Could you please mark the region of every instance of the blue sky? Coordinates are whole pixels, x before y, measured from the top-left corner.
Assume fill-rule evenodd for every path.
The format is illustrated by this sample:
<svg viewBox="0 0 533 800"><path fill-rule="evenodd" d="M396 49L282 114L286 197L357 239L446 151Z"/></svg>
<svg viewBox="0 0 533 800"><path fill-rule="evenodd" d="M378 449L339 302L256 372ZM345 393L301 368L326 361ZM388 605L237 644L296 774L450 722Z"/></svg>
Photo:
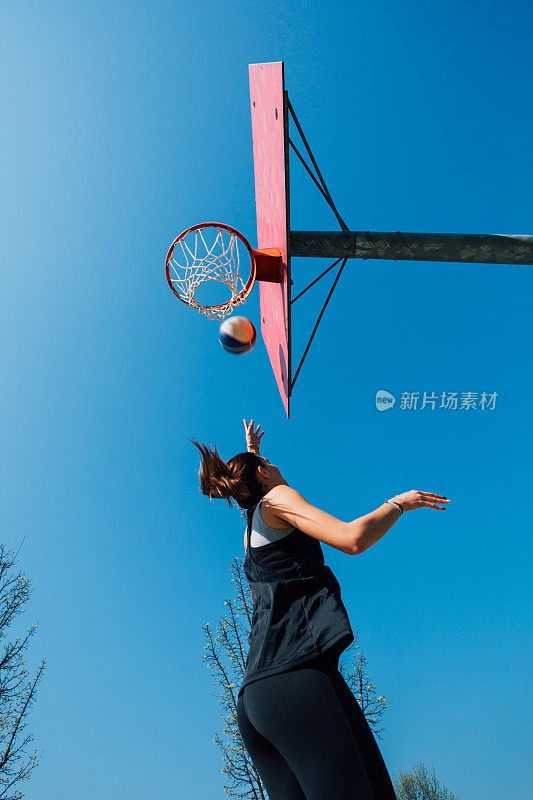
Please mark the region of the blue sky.
<svg viewBox="0 0 533 800"><path fill-rule="evenodd" d="M3 290L1 294L2 540L14 549L27 534L19 559L35 588L26 617L40 625L32 644L32 662L49 661L30 723L42 756L27 793L42 800L157 796L195 800L225 796L214 732L222 727L210 672L202 665L204 623L215 625L231 592L229 561L243 552L241 515L199 494L197 452L186 437L217 444L224 458L244 449L243 416L264 426L263 452L310 501L347 521L365 514L395 494L415 487L453 498L446 513L420 509L405 516L370 550L356 559L324 546L379 692L388 698L381 749L392 774L422 759L463 800L522 800L532 781L526 719L531 715L530 582L531 533L530 304L533 276L530 267L359 261L347 264L295 386L291 421L286 421L262 341L245 357L230 356L217 343L217 325L185 308L171 295L164 277L164 254L177 232L206 218L227 221L255 242L255 213L247 64L284 59L288 91L340 211L352 229L531 234L531 5L522 2L488 3L252 2L28 3L2 4ZM498 392L494 410L375 410L374 397L379 388L392 392ZM335 229L334 217L294 159L291 176L293 229ZM331 272L293 307L294 357L296 364L333 279ZM328 263L294 262L294 285L304 288ZM242 310L259 328L258 291Z"/></svg>

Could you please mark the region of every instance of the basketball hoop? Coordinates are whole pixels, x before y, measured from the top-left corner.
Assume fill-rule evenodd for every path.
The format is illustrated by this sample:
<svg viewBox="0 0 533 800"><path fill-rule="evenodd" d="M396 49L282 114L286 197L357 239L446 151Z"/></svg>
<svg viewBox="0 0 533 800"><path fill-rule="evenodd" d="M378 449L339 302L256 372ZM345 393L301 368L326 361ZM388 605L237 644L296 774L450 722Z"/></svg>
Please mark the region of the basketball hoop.
<svg viewBox="0 0 533 800"><path fill-rule="evenodd" d="M166 274L169 285L174 294L183 302L213 320L217 319L222 320L231 313L234 307L244 302L254 285L256 278L256 268L254 252L246 238L231 226L220 223L209 222L193 226L181 233L171 245L166 258ZM230 298L224 303L217 305L203 305L195 298L195 294L201 284L212 281L226 285L231 293ZM241 267L246 275L248 260L242 256L249 255L249 274L247 279L241 276Z"/></svg>
<svg viewBox="0 0 533 800"><path fill-rule="evenodd" d="M166 257L166 277L172 292L183 302L213 320L223 320L237 306L245 301L257 280L280 283L282 279L282 259L279 249L254 250L244 236L231 226L222 223L208 222L189 227L172 242ZM232 294L226 302L216 305L204 305L194 297L200 285L209 282L224 284ZM241 259L248 264L248 255L250 259L250 272L245 284L241 271ZM247 267L242 264L246 277Z"/></svg>

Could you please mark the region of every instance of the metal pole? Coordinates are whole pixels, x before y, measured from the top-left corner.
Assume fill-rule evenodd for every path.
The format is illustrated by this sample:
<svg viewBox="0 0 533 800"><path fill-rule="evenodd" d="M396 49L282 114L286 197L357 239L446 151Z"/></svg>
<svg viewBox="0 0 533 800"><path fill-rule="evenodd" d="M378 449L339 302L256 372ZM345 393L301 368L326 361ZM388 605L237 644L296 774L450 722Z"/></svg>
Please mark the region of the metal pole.
<svg viewBox="0 0 533 800"><path fill-rule="evenodd" d="M290 252L293 257L351 258L482 263L521 264L533 265L533 235L487 234L447 234L427 233L327 231L290 231Z"/></svg>

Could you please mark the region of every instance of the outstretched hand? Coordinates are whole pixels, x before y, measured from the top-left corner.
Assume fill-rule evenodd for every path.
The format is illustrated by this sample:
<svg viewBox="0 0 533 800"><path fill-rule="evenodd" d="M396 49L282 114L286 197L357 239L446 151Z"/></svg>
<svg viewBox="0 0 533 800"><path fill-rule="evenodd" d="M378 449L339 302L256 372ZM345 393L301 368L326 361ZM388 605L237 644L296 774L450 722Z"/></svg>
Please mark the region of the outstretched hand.
<svg viewBox="0 0 533 800"><path fill-rule="evenodd" d="M254 432L254 420L252 419L250 423L247 423L246 419L244 419L245 433L246 437L247 451L259 454L260 441L265 432L259 433L260 426L259 424Z"/></svg>
<svg viewBox="0 0 533 800"><path fill-rule="evenodd" d="M414 490L409 491L390 498L393 501L400 503L405 511L413 510L424 507L432 508L438 510L445 510L444 504L449 504L451 500L446 497L433 493Z"/></svg>

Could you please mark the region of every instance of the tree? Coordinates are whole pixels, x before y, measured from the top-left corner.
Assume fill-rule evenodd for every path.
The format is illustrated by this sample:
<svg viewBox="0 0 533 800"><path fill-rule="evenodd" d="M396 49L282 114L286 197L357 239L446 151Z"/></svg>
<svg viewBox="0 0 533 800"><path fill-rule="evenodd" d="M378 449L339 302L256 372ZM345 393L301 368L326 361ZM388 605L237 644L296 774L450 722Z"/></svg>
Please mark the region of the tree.
<svg viewBox="0 0 533 800"><path fill-rule="evenodd" d="M250 588L244 573L243 562L238 556L229 565L235 592L234 599L223 600L227 609L221 618L214 636L208 622L203 627L207 640L205 647L207 653L202 656L208 668L213 670L213 679L222 710L220 715L224 725L222 736L215 732L214 741L220 748L224 765L222 769L228 781L224 788L229 797L249 798L253 800L266 800L268 795L259 775L244 746L237 723L236 706L239 688L243 678L247 654L247 643L250 632L253 607ZM386 705L384 696L378 696L366 673L366 659L356 643L357 635L356 639L345 652L359 650L354 656L353 665L350 670L340 664L340 671L357 698L374 733L379 737L382 730L378 725Z"/></svg>
<svg viewBox="0 0 533 800"><path fill-rule="evenodd" d="M375 687L371 682L366 671L366 657L357 642L358 633L357 628L354 633L354 642L343 653L353 652L353 665L350 669L343 664L339 664L339 670L345 681L358 701L370 727L377 738L381 738L383 730L379 725L386 707L385 697L381 695L377 696Z"/></svg>
<svg viewBox="0 0 533 800"><path fill-rule="evenodd" d="M443 785L441 785L436 777L434 768L429 772L427 766L421 762L417 762L413 767L412 772L404 772L400 770L397 777L395 776L393 783L398 800L459 800L459 798Z"/></svg>
<svg viewBox="0 0 533 800"><path fill-rule="evenodd" d="M21 783L30 778L32 770L37 764L37 752L28 753L28 747L33 740L32 734L26 732L28 714L36 696L36 688L41 678L46 663L43 658L34 678L30 680L25 664L25 654L29 641L36 629L36 624L29 627L25 634L13 640L8 639L10 626L18 615L23 613L32 591L29 580L19 571L13 569L17 562L17 554L13 554L0 543L0 640L3 646L0 652L0 800L21 800L25 794L19 789Z"/></svg>

